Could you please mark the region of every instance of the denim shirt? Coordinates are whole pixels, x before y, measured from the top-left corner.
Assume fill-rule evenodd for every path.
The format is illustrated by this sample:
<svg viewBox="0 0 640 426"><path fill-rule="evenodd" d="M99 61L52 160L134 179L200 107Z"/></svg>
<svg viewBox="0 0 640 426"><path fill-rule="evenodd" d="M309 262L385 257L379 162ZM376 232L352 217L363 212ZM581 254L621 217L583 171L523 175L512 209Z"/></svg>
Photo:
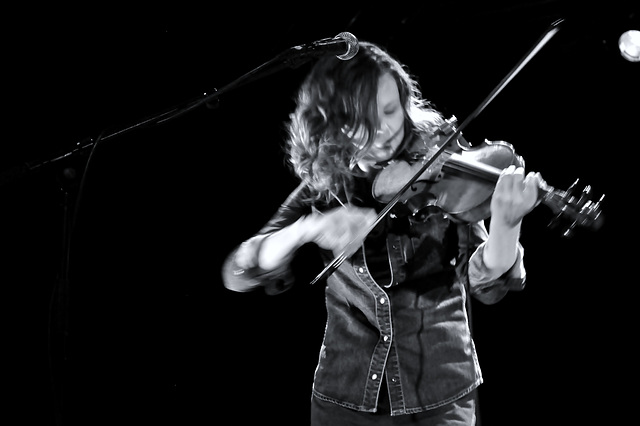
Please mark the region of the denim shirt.
<svg viewBox="0 0 640 426"><path fill-rule="evenodd" d="M458 223L439 210L417 223L391 216L378 233L372 232L361 248L326 279L325 296L327 314L324 337L315 372L312 392L315 397L363 412L376 412L382 381L386 381L392 415L415 413L439 407L466 395L482 383L482 376L470 330L467 306L469 294L486 304L496 303L510 290L519 290L524 287L525 277L522 246L514 266L502 276L492 276L484 264L482 251L488 234L483 223ZM240 269L234 259L237 248L225 260L222 270L225 287L237 291L247 291L262 287L270 294L276 294L289 288L295 281L290 262L273 271L263 271L258 268ZM254 251L256 260L262 241L270 234L294 222L302 215L312 211L304 201L307 192L301 184L288 198L268 223L253 237L244 243ZM334 259L330 252L320 250L325 264Z"/></svg>

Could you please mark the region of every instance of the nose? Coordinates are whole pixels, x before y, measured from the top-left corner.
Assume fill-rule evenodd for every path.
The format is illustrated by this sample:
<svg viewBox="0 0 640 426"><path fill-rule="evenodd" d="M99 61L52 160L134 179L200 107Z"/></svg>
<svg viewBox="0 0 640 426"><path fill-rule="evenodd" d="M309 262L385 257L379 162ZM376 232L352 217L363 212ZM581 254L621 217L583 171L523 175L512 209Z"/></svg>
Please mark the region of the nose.
<svg viewBox="0 0 640 426"><path fill-rule="evenodd" d="M377 135L389 134L393 133L392 132L391 126L387 123L382 123L380 127L381 128L377 130Z"/></svg>

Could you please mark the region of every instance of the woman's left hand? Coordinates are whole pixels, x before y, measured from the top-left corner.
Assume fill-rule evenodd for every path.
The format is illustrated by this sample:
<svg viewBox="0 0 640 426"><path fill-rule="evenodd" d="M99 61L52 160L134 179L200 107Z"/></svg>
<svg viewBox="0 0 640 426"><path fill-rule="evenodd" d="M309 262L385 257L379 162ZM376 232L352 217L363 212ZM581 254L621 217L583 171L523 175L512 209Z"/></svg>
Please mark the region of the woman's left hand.
<svg viewBox="0 0 640 426"><path fill-rule="evenodd" d="M539 204L538 189L547 186L539 173L535 172L530 172L525 176L523 167L518 167L511 165L502 171L495 188L491 201L491 222L498 220L508 227L514 227L531 211Z"/></svg>

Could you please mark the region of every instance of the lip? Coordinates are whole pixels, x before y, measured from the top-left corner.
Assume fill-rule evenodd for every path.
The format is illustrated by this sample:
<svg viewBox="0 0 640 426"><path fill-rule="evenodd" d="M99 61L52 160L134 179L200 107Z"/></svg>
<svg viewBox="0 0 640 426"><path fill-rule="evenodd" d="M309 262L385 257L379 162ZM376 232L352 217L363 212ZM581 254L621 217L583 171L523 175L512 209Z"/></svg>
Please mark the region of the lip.
<svg viewBox="0 0 640 426"><path fill-rule="evenodd" d="M386 150L387 150L393 147L393 143L394 141L399 135L403 128L401 125L393 134L380 145L373 144L376 145L379 149Z"/></svg>

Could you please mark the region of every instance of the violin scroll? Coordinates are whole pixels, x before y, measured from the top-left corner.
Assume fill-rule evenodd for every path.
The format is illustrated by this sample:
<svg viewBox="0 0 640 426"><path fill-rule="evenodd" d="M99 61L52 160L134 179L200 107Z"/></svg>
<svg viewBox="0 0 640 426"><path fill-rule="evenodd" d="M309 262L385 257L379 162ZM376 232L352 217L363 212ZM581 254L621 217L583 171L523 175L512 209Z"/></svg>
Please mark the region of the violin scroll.
<svg viewBox="0 0 640 426"><path fill-rule="evenodd" d="M558 190L552 187L549 187L542 191L541 201L550 208L555 215L549 224L549 227L557 227L561 218L568 217L571 221L562 234L563 237L572 237L575 226L580 226L597 230L603 225L604 217L600 209L605 196L603 194L596 203L589 198L591 192L591 188L588 184L578 196L574 195L578 179L565 191Z"/></svg>

